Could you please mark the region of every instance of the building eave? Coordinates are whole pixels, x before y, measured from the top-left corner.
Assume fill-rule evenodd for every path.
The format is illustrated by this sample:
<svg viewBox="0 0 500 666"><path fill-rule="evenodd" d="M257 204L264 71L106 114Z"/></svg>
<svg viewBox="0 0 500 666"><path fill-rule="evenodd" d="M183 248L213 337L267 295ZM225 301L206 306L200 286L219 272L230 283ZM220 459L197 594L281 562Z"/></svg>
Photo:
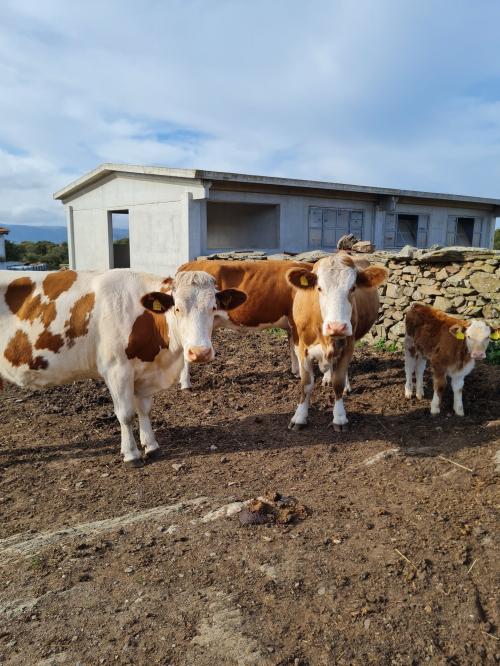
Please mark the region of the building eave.
<svg viewBox="0 0 500 666"><path fill-rule="evenodd" d="M393 197L404 200L412 200L431 201L442 205L447 204L455 205L460 204L476 204L482 206L500 208L500 199L483 197L367 186L320 181L254 175L225 172L164 167L156 167L110 163L104 163L53 194L55 200L63 200L75 195L79 191L110 175L119 173L184 179L209 181L214 184L227 185L235 184L255 188L259 187L281 189L289 192L294 190L329 191L339 194L354 195L358 194L364 197L382 198Z"/></svg>

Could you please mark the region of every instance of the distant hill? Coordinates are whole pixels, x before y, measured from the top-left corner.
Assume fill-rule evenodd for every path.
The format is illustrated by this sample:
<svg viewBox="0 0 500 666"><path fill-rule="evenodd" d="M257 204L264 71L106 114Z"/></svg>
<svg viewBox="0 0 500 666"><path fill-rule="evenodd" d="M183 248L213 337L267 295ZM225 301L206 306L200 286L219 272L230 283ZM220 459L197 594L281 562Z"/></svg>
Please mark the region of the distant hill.
<svg viewBox="0 0 500 666"><path fill-rule="evenodd" d="M30 241L34 242L39 241L50 241L58 244L67 241L67 231L65 226L41 226L19 225L6 225L10 232L6 238L12 242L17 242ZM124 229L113 229L114 241L128 236L128 230Z"/></svg>

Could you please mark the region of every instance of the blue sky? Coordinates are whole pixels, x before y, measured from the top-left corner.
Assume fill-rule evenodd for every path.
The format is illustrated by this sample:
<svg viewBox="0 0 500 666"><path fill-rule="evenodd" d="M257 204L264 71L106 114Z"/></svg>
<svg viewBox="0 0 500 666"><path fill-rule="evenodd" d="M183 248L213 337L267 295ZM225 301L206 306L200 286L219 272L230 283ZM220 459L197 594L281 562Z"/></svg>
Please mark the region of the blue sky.
<svg viewBox="0 0 500 666"><path fill-rule="evenodd" d="M271 0L112 0L63 2L59 0L3 0L0 9L0 224L64 224L62 205L52 201L52 192L105 161L201 168L500 197L500 62L498 40L500 3L495 0L369 0Z"/></svg>

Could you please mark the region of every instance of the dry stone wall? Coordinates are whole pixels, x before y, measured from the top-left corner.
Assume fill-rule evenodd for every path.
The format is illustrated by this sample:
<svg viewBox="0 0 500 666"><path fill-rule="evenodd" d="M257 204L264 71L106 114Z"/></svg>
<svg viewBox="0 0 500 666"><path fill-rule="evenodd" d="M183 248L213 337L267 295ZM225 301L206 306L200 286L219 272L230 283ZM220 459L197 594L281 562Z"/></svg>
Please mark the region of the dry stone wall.
<svg viewBox="0 0 500 666"><path fill-rule="evenodd" d="M500 252L486 249L455 247L442 248L435 246L428 250L419 250L407 246L398 253L379 252L361 255L371 261L385 265L389 270L388 282L380 288L381 306L378 320L367 338L370 342L387 341L401 345L404 338L404 319L406 311L414 302L425 303L451 314L465 319L474 318L484 318L491 326L500 327ZM267 256L260 252L237 252L212 255L203 258L242 260L247 259L290 259L314 262L328 254L322 251L309 251L298 255L280 254Z"/></svg>

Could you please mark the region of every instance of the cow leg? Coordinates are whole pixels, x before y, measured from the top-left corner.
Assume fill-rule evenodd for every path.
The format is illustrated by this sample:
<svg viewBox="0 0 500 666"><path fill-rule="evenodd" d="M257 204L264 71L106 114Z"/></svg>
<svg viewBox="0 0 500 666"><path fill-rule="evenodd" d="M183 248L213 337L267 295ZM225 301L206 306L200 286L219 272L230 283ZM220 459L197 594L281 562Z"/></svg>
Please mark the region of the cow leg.
<svg viewBox="0 0 500 666"><path fill-rule="evenodd" d="M135 414L134 407L134 382L132 372L125 366L121 366L116 364L105 373L104 378L110 392L113 401L115 413L119 421L121 429L121 453L125 462L132 466L139 466L142 461L133 433L132 425Z"/></svg>
<svg viewBox="0 0 500 666"><path fill-rule="evenodd" d="M413 394L413 377L417 364L417 360L415 354L415 349L413 345L413 341L408 335L405 339L405 373L406 377L405 392L405 396L407 399L411 399Z"/></svg>
<svg viewBox="0 0 500 666"><path fill-rule="evenodd" d="M338 361L333 374L333 386L335 401L333 411L333 424L334 430L339 432L347 430L348 421L344 405L343 398L345 391L347 376L347 371L351 356L351 355L345 353Z"/></svg>
<svg viewBox="0 0 500 666"><path fill-rule="evenodd" d="M423 356L418 355L416 359L416 368L415 372L416 376L416 397L418 400L422 400L424 396L424 374L426 366L426 360Z"/></svg>
<svg viewBox="0 0 500 666"><path fill-rule="evenodd" d="M152 396L141 396L135 395L135 406L139 421L140 435L140 440L141 444L145 450L145 457L154 457L155 453L159 448L159 445L156 439L151 425L150 416L150 412L152 404Z"/></svg>
<svg viewBox="0 0 500 666"><path fill-rule="evenodd" d="M464 380L465 376L463 373L456 373L451 376L451 383L454 395L454 411L457 416L464 416L464 413L462 397L462 392L464 384Z"/></svg>
<svg viewBox="0 0 500 666"><path fill-rule="evenodd" d="M325 386L330 386L332 382L332 369L331 365L324 371L322 381L322 386L327 387Z"/></svg>
<svg viewBox="0 0 500 666"><path fill-rule="evenodd" d="M190 363L185 359L182 370L180 374L180 388L183 390L191 389L192 385L191 386L190 371Z"/></svg>
<svg viewBox="0 0 500 666"><path fill-rule="evenodd" d="M346 395L350 393L351 391L351 387L349 379L348 371L346 369L345 384L344 391L344 395Z"/></svg>
<svg viewBox="0 0 500 666"><path fill-rule="evenodd" d="M441 370L436 370L434 367L433 372L433 378L434 392L433 397L431 402L431 406L430 410L432 415L438 415L440 412L440 407L444 391L446 384L446 374Z"/></svg>
<svg viewBox="0 0 500 666"><path fill-rule="evenodd" d="M301 399L291 420L289 425L289 429L298 430L303 428L307 425L308 413L312 391L314 386L314 376L312 359L307 354L307 350L300 349L298 354L301 383Z"/></svg>
<svg viewBox="0 0 500 666"><path fill-rule="evenodd" d="M291 372L295 377L299 377L300 375L299 363L295 349L295 346L293 340L292 334L289 329L287 332L291 363Z"/></svg>

